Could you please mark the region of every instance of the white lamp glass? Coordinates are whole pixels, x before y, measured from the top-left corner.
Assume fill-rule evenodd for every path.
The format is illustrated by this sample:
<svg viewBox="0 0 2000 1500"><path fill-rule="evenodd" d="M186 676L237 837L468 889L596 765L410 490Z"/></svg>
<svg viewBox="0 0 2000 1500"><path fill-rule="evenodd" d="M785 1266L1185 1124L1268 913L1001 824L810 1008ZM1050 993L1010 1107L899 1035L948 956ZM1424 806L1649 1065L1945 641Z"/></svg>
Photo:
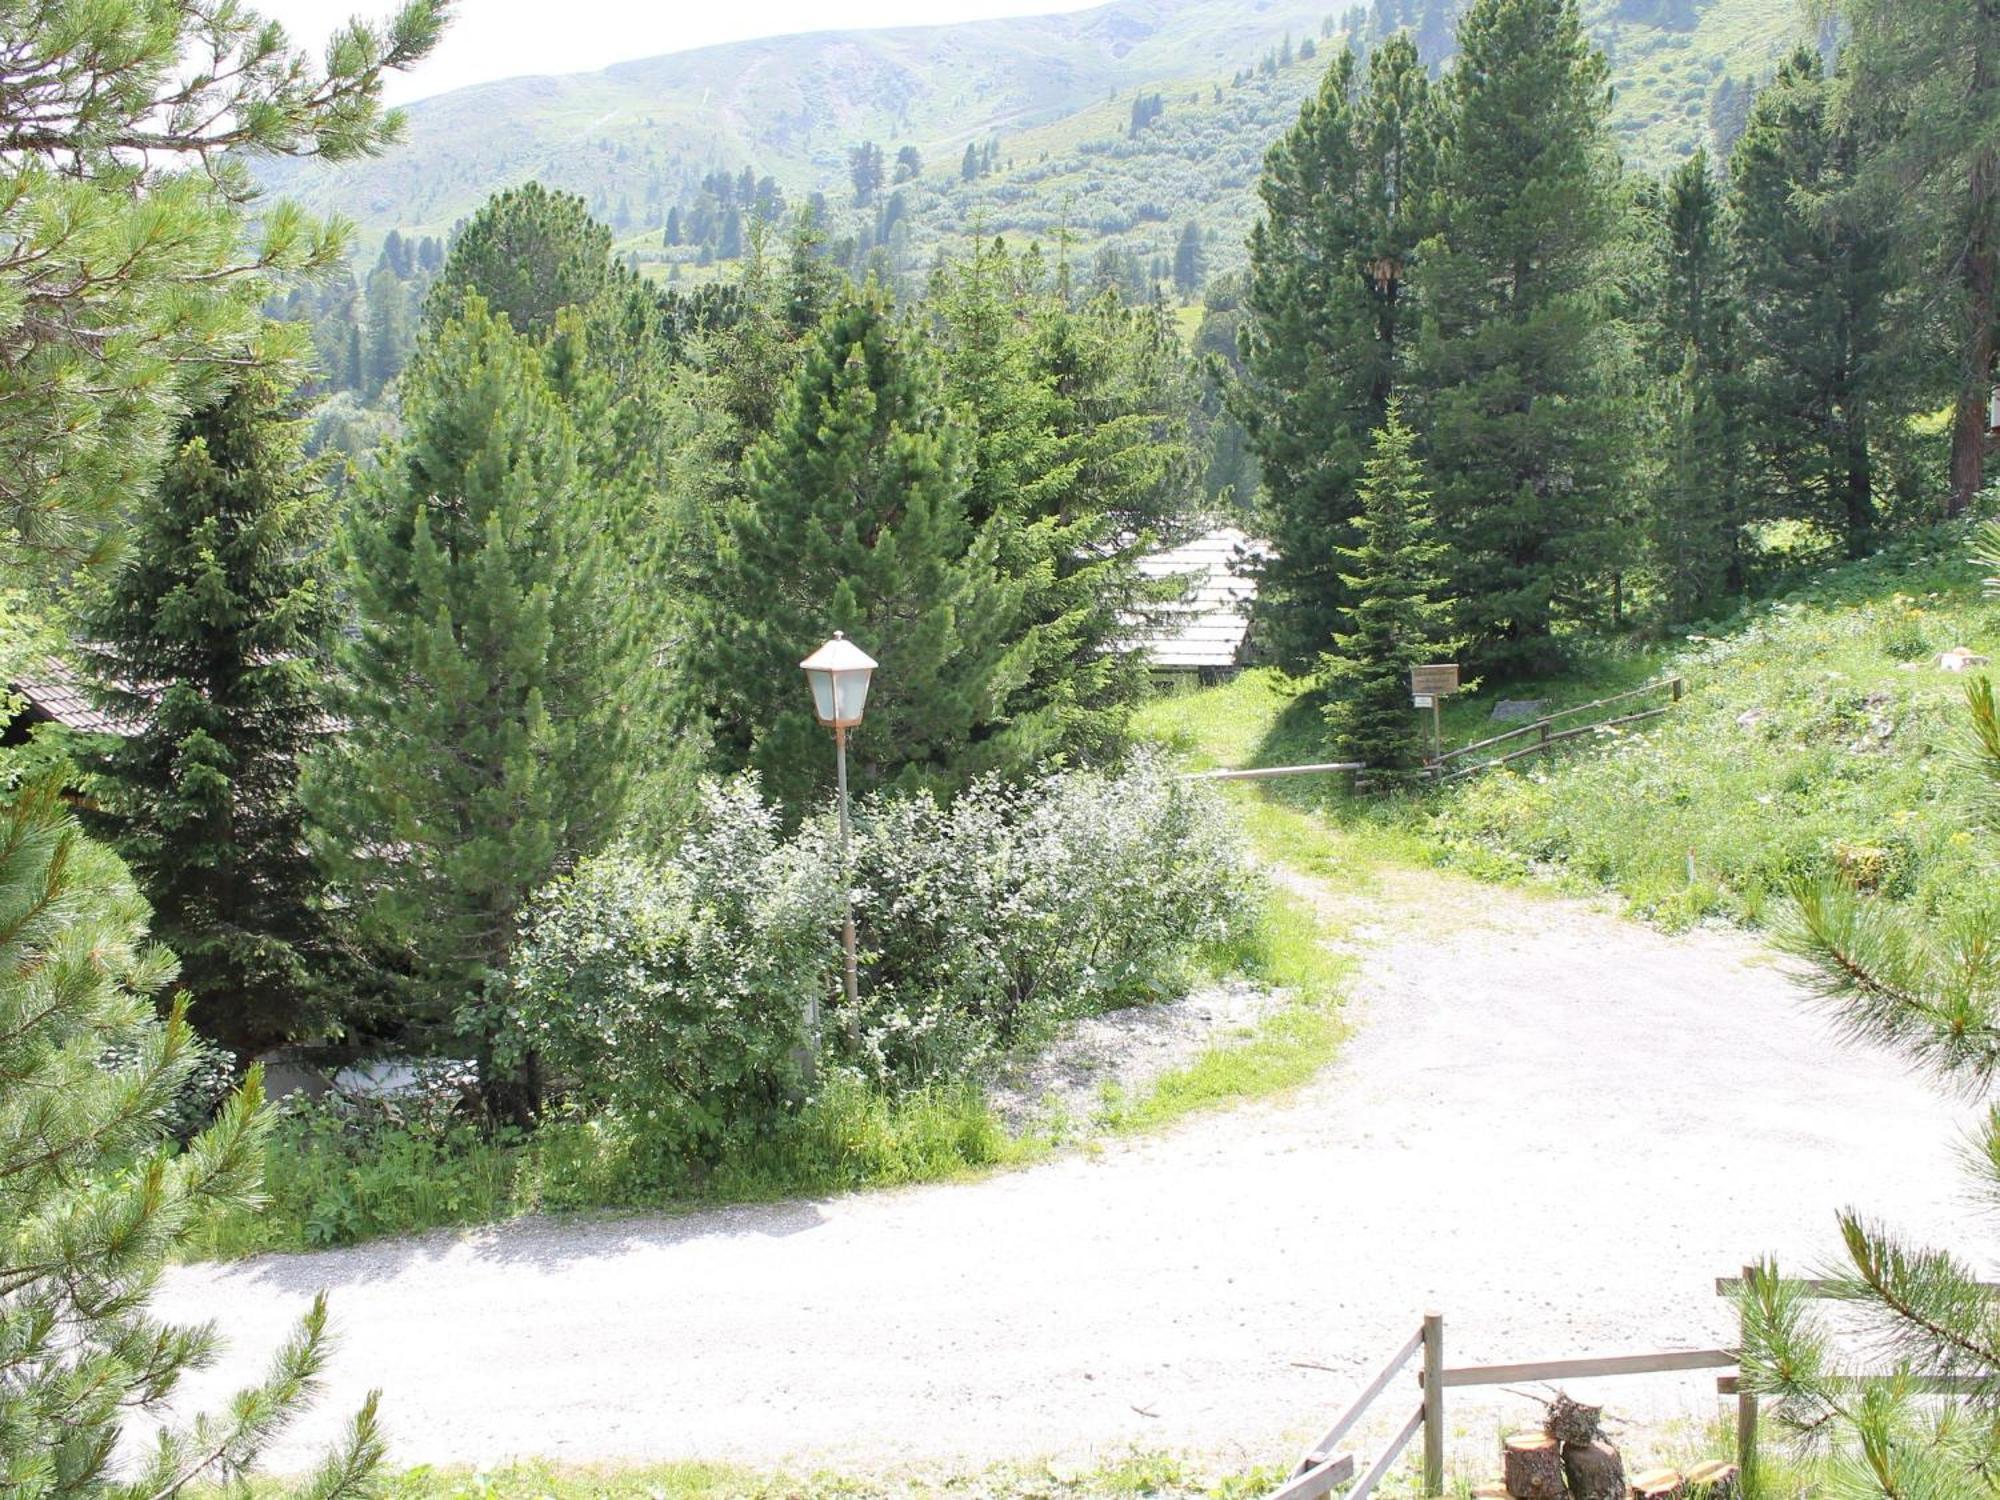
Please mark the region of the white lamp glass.
<svg viewBox="0 0 2000 1500"><path fill-rule="evenodd" d="M821 723L830 727L850 727L861 722L872 673L877 663L837 631L833 638L801 663L812 690L816 714Z"/></svg>

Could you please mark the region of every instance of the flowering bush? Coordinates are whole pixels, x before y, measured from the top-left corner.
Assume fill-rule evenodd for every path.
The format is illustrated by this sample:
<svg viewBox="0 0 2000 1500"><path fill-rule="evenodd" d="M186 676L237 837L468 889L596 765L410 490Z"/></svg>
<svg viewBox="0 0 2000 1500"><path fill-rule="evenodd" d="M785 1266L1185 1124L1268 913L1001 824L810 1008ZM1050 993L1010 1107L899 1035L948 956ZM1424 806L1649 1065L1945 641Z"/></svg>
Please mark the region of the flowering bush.
<svg viewBox="0 0 2000 1500"><path fill-rule="evenodd" d="M800 1093L799 1063L812 1001L825 1005L824 1062L893 1088L965 1079L998 1052L1038 1037L1069 1017L1176 992L1200 949L1238 937L1253 919L1255 886L1244 851L1217 802L1144 758L1120 774L1065 773L1020 787L981 782L946 806L926 796L871 798L856 810L851 877L863 961L858 1005L840 1000L841 875L834 818L828 812L787 839L750 779L711 789L681 848L663 860L624 850L588 862L533 903L509 980L505 1018L510 1051L538 1054L553 1080L582 1105L605 1105L673 1154L720 1161L734 1140L776 1127Z"/></svg>

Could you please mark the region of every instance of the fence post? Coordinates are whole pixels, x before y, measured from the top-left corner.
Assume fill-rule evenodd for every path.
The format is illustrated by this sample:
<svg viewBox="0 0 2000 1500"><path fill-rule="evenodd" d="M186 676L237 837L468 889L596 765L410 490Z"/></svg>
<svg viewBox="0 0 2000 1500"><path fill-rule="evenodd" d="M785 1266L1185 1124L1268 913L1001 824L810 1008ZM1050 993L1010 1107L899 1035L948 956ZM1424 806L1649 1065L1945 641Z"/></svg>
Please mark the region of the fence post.
<svg viewBox="0 0 2000 1500"><path fill-rule="evenodd" d="M1755 1474L1759 1412L1758 1398L1744 1380L1740 1361L1744 1343L1744 1326L1746 1321L1741 1300L1739 1301L1737 1432L1737 1461L1742 1487L1746 1495L1755 1494L1756 1480ZM1752 1280L1758 1268L1747 1264L1742 1267L1738 1298L1750 1296Z"/></svg>
<svg viewBox="0 0 2000 1500"><path fill-rule="evenodd" d="M1424 1494L1429 1497L1442 1496L1444 1486L1444 1397L1443 1316L1434 1312L1425 1314L1422 1325L1424 1369L1423 1407L1424 1413Z"/></svg>
<svg viewBox="0 0 2000 1500"><path fill-rule="evenodd" d="M1676 703L1681 702L1683 691L1683 678L1676 677L1672 681L1672 701Z"/></svg>

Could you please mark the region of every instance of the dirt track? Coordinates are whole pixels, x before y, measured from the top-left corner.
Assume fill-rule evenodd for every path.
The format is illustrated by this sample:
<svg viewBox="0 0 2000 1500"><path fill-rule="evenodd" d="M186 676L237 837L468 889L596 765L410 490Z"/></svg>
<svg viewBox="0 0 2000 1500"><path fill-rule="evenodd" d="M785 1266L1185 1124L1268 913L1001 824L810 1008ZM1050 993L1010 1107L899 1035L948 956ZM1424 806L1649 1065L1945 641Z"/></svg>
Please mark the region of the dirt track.
<svg viewBox="0 0 2000 1500"><path fill-rule="evenodd" d="M471 1234L173 1273L162 1301L174 1316L217 1316L231 1344L230 1383L254 1371L316 1288L329 1287L343 1339L328 1398L276 1458L302 1464L370 1385L380 1385L397 1459L487 1461L528 1452L575 1460L698 1456L861 1464L1178 1448L1228 1463L1272 1460L1321 1423L1429 1306L1444 1310L1454 1364L1726 1342L1730 1324L1711 1279L1766 1251L1801 1262L1831 1247L1833 1208L1849 1202L1969 1248L1952 1151L1970 1111L1934 1095L1887 1057L1836 1046L1765 951L1733 934L1664 937L1585 905L1400 872L1355 895L1298 885L1363 945L1356 1037L1338 1064L1294 1099L1200 1117L1174 1132L982 1182L665 1219L579 1224L529 1222ZM1603 1383L1600 1394L1643 1424L1714 1408L1712 1376ZM1491 1412L1475 1398L1453 1406L1464 1444L1491 1442Z"/></svg>

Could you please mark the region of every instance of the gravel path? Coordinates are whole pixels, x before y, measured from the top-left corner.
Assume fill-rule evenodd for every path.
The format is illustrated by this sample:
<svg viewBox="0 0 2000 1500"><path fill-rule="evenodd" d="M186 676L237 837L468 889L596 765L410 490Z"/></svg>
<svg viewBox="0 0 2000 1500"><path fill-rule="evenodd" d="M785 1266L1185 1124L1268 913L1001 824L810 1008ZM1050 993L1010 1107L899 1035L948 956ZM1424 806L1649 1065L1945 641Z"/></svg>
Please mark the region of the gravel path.
<svg viewBox="0 0 2000 1500"><path fill-rule="evenodd" d="M1428 1306L1444 1310L1454 1363L1624 1352L1726 1341L1730 1324L1711 1279L1766 1251L1803 1262L1831 1246L1833 1209L1847 1201L1974 1248L1952 1154L1971 1107L1938 1099L1888 1057L1834 1045L1768 954L1732 933L1662 936L1582 903L1484 887L1425 872L1388 872L1351 893L1293 880L1360 947L1358 1033L1337 1065L1292 1099L1199 1117L1174 1131L980 1182L670 1218L586 1223L525 1222L489 1231L173 1272L160 1299L170 1315L217 1317L234 1353L217 1378L245 1378L322 1285L344 1336L325 1402L275 1458L300 1463L375 1383L400 1461L479 1461L532 1452L571 1460L706 1457L867 1465L1172 1448L1227 1464L1273 1460L1325 1421ZM1586 1385L1641 1425L1714 1409L1712 1375ZM1453 1393L1460 1443L1487 1450L1495 1416L1474 1393Z"/></svg>

